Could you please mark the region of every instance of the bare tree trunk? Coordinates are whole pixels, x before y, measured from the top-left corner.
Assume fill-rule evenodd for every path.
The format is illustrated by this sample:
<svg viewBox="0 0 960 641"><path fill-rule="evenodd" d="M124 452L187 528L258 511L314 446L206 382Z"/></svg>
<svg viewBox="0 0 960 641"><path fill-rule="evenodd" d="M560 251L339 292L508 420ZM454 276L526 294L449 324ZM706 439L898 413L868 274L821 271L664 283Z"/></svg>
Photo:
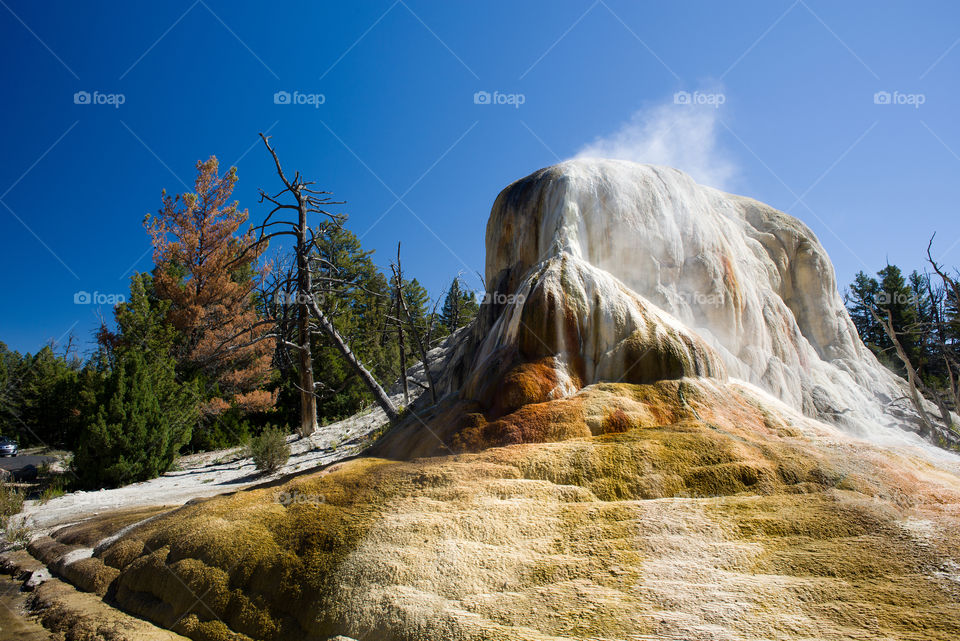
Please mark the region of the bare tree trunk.
<svg viewBox="0 0 960 641"><path fill-rule="evenodd" d="M947 337L945 315L945 310L942 314L938 314L937 323L940 336L938 341L949 378L950 395L956 412L960 412L960 381L955 381L954 368L957 364L956 360L952 357L947 344ZM960 305L960 285L955 279L948 275L932 257L932 244L935 237L935 233L928 242L927 253L928 261L936 273L942 280L945 292L944 297L949 301L949 292L953 293L955 304ZM948 428L952 425L951 421L946 421Z"/></svg>
<svg viewBox="0 0 960 641"><path fill-rule="evenodd" d="M303 201L298 202L297 256L298 332L300 375L301 423L298 432L302 438L314 433L317 426L317 411L313 372L309 310L306 302L312 294L312 280L308 262L306 207Z"/></svg>
<svg viewBox="0 0 960 641"><path fill-rule="evenodd" d="M960 284L943 271L941 267L932 257L932 245L935 235L929 240L927 251L928 261L931 265L936 273L939 275L945 286L950 288L954 295L956 301L960 304Z"/></svg>
<svg viewBox="0 0 960 641"><path fill-rule="evenodd" d="M437 401L437 397L429 361L428 352L418 329L414 324L410 311L403 296L402 285L402 269L400 261L400 243L398 243L397 262L394 272L397 283L398 313L398 319L401 326L404 315L410 327L420 354L432 401L435 405ZM405 393L407 384L406 377L406 371L404 367L402 375ZM403 348L402 333L401 335L401 351ZM400 315L399 311L402 311L403 316Z"/></svg>
<svg viewBox="0 0 960 641"><path fill-rule="evenodd" d="M399 353L400 377L402 384L405 406L409 406L409 387L407 375L405 338L403 329L401 300L402 292L402 281L400 276L395 272L397 296L397 307L396 311Z"/></svg>
<svg viewBox="0 0 960 641"><path fill-rule="evenodd" d="M893 328L889 310L886 311L886 318L881 318L871 305L870 312L883 329L894 347L898 357L905 367L911 400L920 418L921 423L922 435L929 438L936 431L923 405L923 399L918 389L924 386L896 334ZM946 426L950 425L948 413L947 415Z"/></svg>
<svg viewBox="0 0 960 641"><path fill-rule="evenodd" d="M349 346L311 296L308 300L310 309L320 325L322 330L334 343L338 350L359 375L367 387L373 394L376 401L392 422L399 418L399 413L387 394L369 371L363 365L352 351Z"/></svg>
<svg viewBox="0 0 960 641"><path fill-rule="evenodd" d="M318 214L326 217L331 225L341 227L346 216L328 212L326 206L337 204L327 196L328 192L315 189L313 181L304 181L297 171L291 180L286 177L275 150L270 146L268 138L261 132L260 136L274 161L277 173L285 188L273 197L260 189L260 200L272 203L274 207L261 224L259 238L241 253L241 257L252 248L279 236L291 236L295 238L298 343L295 348L299 355L301 404L301 435L310 435L316 428L316 400L310 339L311 335L311 312L318 321L322 332L328 336L368 388L391 421L398 419L399 415L393 403L373 376L362 364L328 318L318 306L313 288L310 261L311 248L316 244L316 234L307 224L307 214ZM279 212L297 210L297 221L282 219L271 222L271 218ZM278 199L284 194L289 194L296 201L295 205ZM281 231L267 231L275 225L281 225Z"/></svg>

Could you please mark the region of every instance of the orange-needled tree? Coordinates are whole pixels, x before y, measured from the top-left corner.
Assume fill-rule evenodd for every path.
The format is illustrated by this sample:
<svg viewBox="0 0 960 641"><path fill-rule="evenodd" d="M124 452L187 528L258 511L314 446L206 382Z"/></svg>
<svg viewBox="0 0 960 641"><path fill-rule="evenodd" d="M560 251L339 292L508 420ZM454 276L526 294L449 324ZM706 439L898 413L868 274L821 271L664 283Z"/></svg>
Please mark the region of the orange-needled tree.
<svg viewBox="0 0 960 641"><path fill-rule="evenodd" d="M258 259L265 247L260 245L250 252L253 230L241 230L249 215L230 199L238 176L234 166L221 177L217 159L212 155L207 161L198 161L194 192L173 196L163 192L162 206L157 215L146 217L144 224L151 235L154 251L156 296L170 301L169 320L182 336L177 355L178 363L187 377L199 377L209 395L202 408L207 417L215 416L232 407L244 413L269 409L276 403L276 394L263 389L270 377L274 347L271 331L274 321L259 316L255 307L257 290L264 277L264 269L258 266Z"/></svg>

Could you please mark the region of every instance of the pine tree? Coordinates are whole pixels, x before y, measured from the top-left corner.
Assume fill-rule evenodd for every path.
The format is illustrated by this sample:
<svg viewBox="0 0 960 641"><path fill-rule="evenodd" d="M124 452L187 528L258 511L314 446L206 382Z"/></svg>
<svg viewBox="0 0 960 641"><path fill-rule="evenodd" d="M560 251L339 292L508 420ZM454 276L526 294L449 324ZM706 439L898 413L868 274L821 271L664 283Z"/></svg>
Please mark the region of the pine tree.
<svg viewBox="0 0 960 641"><path fill-rule="evenodd" d="M916 370L930 382L934 382L938 373L937 366L940 360L934 334L936 319L936 312L931 294L929 276L913 270L907 278L907 286L915 319L912 331L916 345Z"/></svg>
<svg viewBox="0 0 960 641"><path fill-rule="evenodd" d="M470 323L475 317L479 309L475 293L471 291L464 291L459 276L453 280L444 301L441 312L439 324L442 329L442 335L451 334L461 327Z"/></svg>
<svg viewBox="0 0 960 641"><path fill-rule="evenodd" d="M117 331L111 332L102 327L98 336L101 348L80 374L80 390L78 401L84 409L85 419L73 465L75 475L88 487L113 487L155 477L169 469L177 453L190 439L192 429L198 419L198 409L201 398L194 383L184 384L178 382L172 352L180 334L168 321L169 302L156 298L153 292L153 280L149 274L141 273L131 277L130 299L115 308Z"/></svg>
<svg viewBox="0 0 960 641"><path fill-rule="evenodd" d="M948 286L944 286L943 291L942 314L943 314L946 333L945 339L956 351L960 352L960 303L957 288ZM960 280L959 275L956 280ZM958 358L960 358L960 353L958 353Z"/></svg>
<svg viewBox="0 0 960 641"><path fill-rule="evenodd" d="M921 355L920 342L919 315L913 293L900 269L894 265L887 265L878 272L879 279L879 291L877 295L877 307L880 314L889 314L893 328L912 363L918 364ZM880 342L885 351L893 350L893 346L889 338L884 335ZM903 368L897 366L898 372Z"/></svg>
<svg viewBox="0 0 960 641"><path fill-rule="evenodd" d="M405 281L403 288L403 294L413 321L416 326L425 330L432 321L432 313L430 309L430 296L426 289L419 282L415 277L413 280Z"/></svg>
<svg viewBox="0 0 960 641"><path fill-rule="evenodd" d="M30 443L69 448L75 444L79 428L79 412L77 400L79 362L68 361L54 353L52 346L46 346L33 356L27 355L22 362L22 372L17 378L18 391L18 420L16 426L23 444Z"/></svg>
<svg viewBox="0 0 960 641"><path fill-rule="evenodd" d="M117 330L111 332L105 327L101 327L97 341L106 348L104 355L108 357L118 354L122 350L134 349L147 355L148 359L172 356L180 335L169 319L170 301L157 298L153 277L148 273L138 273L131 277L129 300L118 305L114 310Z"/></svg>
<svg viewBox="0 0 960 641"><path fill-rule="evenodd" d="M396 370L395 342L392 335L385 332L390 306L390 288L386 279L373 262L372 251L364 250L354 233L342 226L328 226L316 237L316 247L312 260L317 266L316 281L326 283L326 292L318 301L320 307L362 362L366 363L381 385L391 382ZM317 394L317 419L329 421L351 415L373 401L368 389L325 334L314 334L312 353Z"/></svg>
<svg viewBox="0 0 960 641"><path fill-rule="evenodd" d="M862 341L875 353L880 350L880 344L883 334L882 330L869 309L876 304L879 285L875 279L866 275L862 270L856 274L854 282L850 286L846 296L846 305L851 318L854 323Z"/></svg>
<svg viewBox="0 0 960 641"><path fill-rule="evenodd" d="M925 277L915 271L906 279L896 265L887 265L877 273L879 280L858 272L846 296L847 309L864 343L889 367L901 375L905 373L903 365L895 355L893 344L873 314L874 311L884 319L889 315L894 330L915 369L922 374L924 365L930 361L931 346L926 342L927 331L933 315Z"/></svg>
<svg viewBox="0 0 960 641"><path fill-rule="evenodd" d="M197 164L196 192L172 197L163 193L163 205L156 217L147 217L145 225L152 236L154 248L156 296L170 302L169 317L183 339L177 365L185 378L196 378L204 384L209 397L204 404L204 413L215 417L232 406L248 413L272 408L277 397L261 388L268 383L272 368L273 341L263 337L271 321L257 317L255 290L264 276L255 263L266 246L253 243L253 231L241 232L240 228L248 220L248 212L230 200L237 177L235 166L221 177L217 159L213 157Z"/></svg>
<svg viewBox="0 0 960 641"><path fill-rule="evenodd" d="M189 408L191 404L175 380L173 360L169 357L148 358L137 349L121 349L99 400L99 410L89 419L73 462L73 470L80 482L90 488L119 486L156 477L169 469L181 447L189 440L191 423L195 418ZM173 407L178 405L188 408L178 412Z"/></svg>
<svg viewBox="0 0 960 641"><path fill-rule="evenodd" d="M13 437L18 431L17 421L20 407L19 382L23 365L23 358L18 352L9 350L5 344L0 341L0 436Z"/></svg>

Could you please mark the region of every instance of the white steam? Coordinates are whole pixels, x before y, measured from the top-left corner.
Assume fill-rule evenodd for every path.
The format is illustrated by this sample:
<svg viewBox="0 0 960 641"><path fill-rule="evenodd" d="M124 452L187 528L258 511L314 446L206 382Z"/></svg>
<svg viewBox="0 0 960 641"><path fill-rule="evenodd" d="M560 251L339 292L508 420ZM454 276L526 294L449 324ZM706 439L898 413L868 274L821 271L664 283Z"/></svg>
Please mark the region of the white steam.
<svg viewBox="0 0 960 641"><path fill-rule="evenodd" d="M638 110L616 132L599 137L579 150L575 157L598 157L628 160L641 163L663 165L679 169L692 176L698 183L727 191L738 174L737 166L730 155L718 144L718 131L722 126L720 118L723 107L716 104L716 99L706 104L680 103L673 96L668 102ZM723 97L720 93L707 94L697 92L684 95Z"/></svg>

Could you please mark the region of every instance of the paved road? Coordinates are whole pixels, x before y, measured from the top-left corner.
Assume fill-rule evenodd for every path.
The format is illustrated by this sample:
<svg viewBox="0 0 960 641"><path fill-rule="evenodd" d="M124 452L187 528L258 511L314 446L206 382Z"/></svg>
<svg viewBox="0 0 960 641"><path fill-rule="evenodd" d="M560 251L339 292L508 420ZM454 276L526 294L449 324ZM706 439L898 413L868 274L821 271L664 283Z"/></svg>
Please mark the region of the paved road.
<svg viewBox="0 0 960 641"><path fill-rule="evenodd" d="M27 455L19 455L15 457L0 457L0 467L15 473L28 465L32 465L38 468L42 463L55 461L55 457L49 456Z"/></svg>

